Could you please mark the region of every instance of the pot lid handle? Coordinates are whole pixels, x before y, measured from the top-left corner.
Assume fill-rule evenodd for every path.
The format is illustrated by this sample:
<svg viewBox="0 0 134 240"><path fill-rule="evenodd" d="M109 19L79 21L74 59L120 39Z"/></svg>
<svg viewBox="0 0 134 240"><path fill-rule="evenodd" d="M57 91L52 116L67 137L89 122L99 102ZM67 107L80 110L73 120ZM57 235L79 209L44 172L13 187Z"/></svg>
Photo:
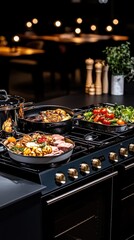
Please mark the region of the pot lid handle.
<svg viewBox="0 0 134 240"><path fill-rule="evenodd" d="M3 101L1 102L6 101L7 101L8 97L6 90L2 89L0 89L0 102Z"/></svg>

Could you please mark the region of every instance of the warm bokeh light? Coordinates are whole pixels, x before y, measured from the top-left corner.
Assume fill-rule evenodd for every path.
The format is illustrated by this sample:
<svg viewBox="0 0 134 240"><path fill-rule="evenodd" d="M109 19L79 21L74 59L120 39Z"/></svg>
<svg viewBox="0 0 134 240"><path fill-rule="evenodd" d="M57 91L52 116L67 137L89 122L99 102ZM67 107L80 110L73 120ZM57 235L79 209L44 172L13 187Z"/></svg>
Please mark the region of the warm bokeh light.
<svg viewBox="0 0 134 240"><path fill-rule="evenodd" d="M26 24L27 29L28 28L31 28L32 26L32 22L28 21Z"/></svg>
<svg viewBox="0 0 134 240"><path fill-rule="evenodd" d="M37 18L33 18L32 21L33 24L37 24L38 23L38 19Z"/></svg>
<svg viewBox="0 0 134 240"><path fill-rule="evenodd" d="M81 33L81 29L80 28L76 28L75 31L76 34L80 34Z"/></svg>
<svg viewBox="0 0 134 240"><path fill-rule="evenodd" d="M76 21L79 25L80 24L83 22L82 18L77 18Z"/></svg>
<svg viewBox="0 0 134 240"><path fill-rule="evenodd" d="M18 35L15 35L13 38L14 43L15 42L19 42L20 39Z"/></svg>
<svg viewBox="0 0 134 240"><path fill-rule="evenodd" d="M93 32L94 31L97 29L96 25L91 25L90 28Z"/></svg>
<svg viewBox="0 0 134 240"><path fill-rule="evenodd" d="M61 21L57 20L58 21L55 21L54 25L57 27L61 27Z"/></svg>
<svg viewBox="0 0 134 240"><path fill-rule="evenodd" d="M113 19L113 23L114 25L118 25L119 23L118 19Z"/></svg>
<svg viewBox="0 0 134 240"><path fill-rule="evenodd" d="M111 25L107 25L109 26L106 26L106 30L107 32L111 32L113 29Z"/></svg>

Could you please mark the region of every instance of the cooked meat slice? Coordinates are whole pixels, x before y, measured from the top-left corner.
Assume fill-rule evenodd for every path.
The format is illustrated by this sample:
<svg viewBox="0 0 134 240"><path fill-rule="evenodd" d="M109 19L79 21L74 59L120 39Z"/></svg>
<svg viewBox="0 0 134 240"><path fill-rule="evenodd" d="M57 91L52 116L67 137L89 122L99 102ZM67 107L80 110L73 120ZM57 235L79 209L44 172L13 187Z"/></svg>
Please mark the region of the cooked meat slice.
<svg viewBox="0 0 134 240"><path fill-rule="evenodd" d="M57 146L59 149L64 151L64 152L68 151L68 150L73 148L73 144L71 143L66 142L62 141L62 142L57 145Z"/></svg>

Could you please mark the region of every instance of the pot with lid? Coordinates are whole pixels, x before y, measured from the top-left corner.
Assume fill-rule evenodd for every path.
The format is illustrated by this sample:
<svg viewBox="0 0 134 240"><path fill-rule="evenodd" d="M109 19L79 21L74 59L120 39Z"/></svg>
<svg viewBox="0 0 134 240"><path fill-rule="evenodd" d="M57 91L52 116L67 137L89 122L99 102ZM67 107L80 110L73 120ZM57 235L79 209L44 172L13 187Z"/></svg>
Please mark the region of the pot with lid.
<svg viewBox="0 0 134 240"><path fill-rule="evenodd" d="M11 133L17 125L17 113L21 103L25 103L25 99L22 97L15 95L12 96L7 94L7 92L3 89L1 89L0 92L0 131L5 131L3 132Z"/></svg>

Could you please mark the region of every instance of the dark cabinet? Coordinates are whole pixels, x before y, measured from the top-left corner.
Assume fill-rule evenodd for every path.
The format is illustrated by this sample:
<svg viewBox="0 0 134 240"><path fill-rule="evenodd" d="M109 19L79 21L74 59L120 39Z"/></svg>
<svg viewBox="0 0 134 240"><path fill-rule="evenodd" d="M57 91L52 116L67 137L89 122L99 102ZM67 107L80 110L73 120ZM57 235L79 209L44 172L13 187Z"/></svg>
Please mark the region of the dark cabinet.
<svg viewBox="0 0 134 240"><path fill-rule="evenodd" d="M57 240L61 240L65 239L70 240L76 239L89 240L89 239L96 240L110 240L111 218L112 189L112 185L113 179L112 174L108 175L103 178L99 178L95 185L91 186L93 182L88 183L82 186L83 187L78 187L71 191L56 195L49 196L49 199L42 198L43 210L43 230L44 234L43 239L51 240L56 238Z"/></svg>
<svg viewBox="0 0 134 240"><path fill-rule="evenodd" d="M133 160L132 162L126 165L123 170L120 170L119 174L114 184L115 188L114 194L113 209L113 223L112 240L116 239L121 240L125 240L129 239L130 240L134 239L134 165Z"/></svg>
<svg viewBox="0 0 134 240"><path fill-rule="evenodd" d="M36 195L31 197L6 207L0 210L0 239L7 240L11 239L16 240L30 240L28 239L37 240L41 240L42 238L41 217L41 211L40 196Z"/></svg>

